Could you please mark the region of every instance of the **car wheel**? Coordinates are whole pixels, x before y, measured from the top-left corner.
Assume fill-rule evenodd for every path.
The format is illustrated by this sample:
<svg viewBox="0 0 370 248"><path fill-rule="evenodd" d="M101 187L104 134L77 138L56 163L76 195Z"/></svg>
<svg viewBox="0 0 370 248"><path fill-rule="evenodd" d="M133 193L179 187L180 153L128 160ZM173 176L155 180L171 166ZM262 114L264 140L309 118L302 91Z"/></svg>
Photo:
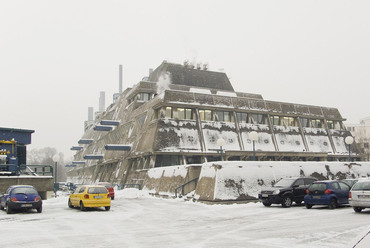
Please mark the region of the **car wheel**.
<svg viewBox="0 0 370 248"><path fill-rule="evenodd" d="M40 206L40 207L36 209L38 213L41 213L42 211L42 206Z"/></svg>
<svg viewBox="0 0 370 248"><path fill-rule="evenodd" d="M6 208L6 212L7 214L11 214L13 212L11 208L7 205Z"/></svg>
<svg viewBox="0 0 370 248"><path fill-rule="evenodd" d="M271 202L267 200L263 200L262 202L264 206L268 207L271 206Z"/></svg>
<svg viewBox="0 0 370 248"><path fill-rule="evenodd" d="M360 213L362 210L362 208L358 207L353 207L354 211L358 213Z"/></svg>
<svg viewBox="0 0 370 248"><path fill-rule="evenodd" d="M292 204L292 198L289 196L285 196L284 198L283 196L282 205L282 206L287 208L291 206Z"/></svg>
<svg viewBox="0 0 370 248"><path fill-rule="evenodd" d="M311 209L313 205L309 204L305 204L305 205L307 209Z"/></svg>
<svg viewBox="0 0 370 248"><path fill-rule="evenodd" d="M73 206L70 200L70 198L68 202L68 207L71 208L73 208Z"/></svg>
<svg viewBox="0 0 370 248"><path fill-rule="evenodd" d="M336 199L332 199L330 200L329 209L335 209L337 206L337 200Z"/></svg>
<svg viewBox="0 0 370 248"><path fill-rule="evenodd" d="M81 211L85 211L86 209L82 201L80 203L80 209Z"/></svg>
<svg viewBox="0 0 370 248"><path fill-rule="evenodd" d="M107 211L111 210L110 209L110 206L106 206L105 209Z"/></svg>
<svg viewBox="0 0 370 248"><path fill-rule="evenodd" d="M2 206L0 206L0 209L2 210L6 209Z"/></svg>

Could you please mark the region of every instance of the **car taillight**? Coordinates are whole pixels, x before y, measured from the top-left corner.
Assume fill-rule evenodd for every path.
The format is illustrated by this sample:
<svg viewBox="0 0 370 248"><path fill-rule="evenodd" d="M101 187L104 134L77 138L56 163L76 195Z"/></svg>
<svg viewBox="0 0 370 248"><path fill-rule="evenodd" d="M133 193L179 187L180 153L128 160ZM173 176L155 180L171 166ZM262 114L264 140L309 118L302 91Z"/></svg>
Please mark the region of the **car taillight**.
<svg viewBox="0 0 370 248"><path fill-rule="evenodd" d="M349 194L349 198L352 198L352 195L350 191Z"/></svg>
<svg viewBox="0 0 370 248"><path fill-rule="evenodd" d="M18 199L14 197L13 198L12 196L11 201L15 202L19 200Z"/></svg>
<svg viewBox="0 0 370 248"><path fill-rule="evenodd" d="M87 194L85 194L84 197L85 199L89 199L89 195Z"/></svg>
<svg viewBox="0 0 370 248"><path fill-rule="evenodd" d="M306 190L306 194L309 194L309 190L307 188Z"/></svg>
<svg viewBox="0 0 370 248"><path fill-rule="evenodd" d="M35 201L39 201L40 199L40 197L35 197Z"/></svg>
<svg viewBox="0 0 370 248"><path fill-rule="evenodd" d="M327 191L326 189L324 193L327 194L331 194L332 192L332 190L331 189L327 189Z"/></svg>

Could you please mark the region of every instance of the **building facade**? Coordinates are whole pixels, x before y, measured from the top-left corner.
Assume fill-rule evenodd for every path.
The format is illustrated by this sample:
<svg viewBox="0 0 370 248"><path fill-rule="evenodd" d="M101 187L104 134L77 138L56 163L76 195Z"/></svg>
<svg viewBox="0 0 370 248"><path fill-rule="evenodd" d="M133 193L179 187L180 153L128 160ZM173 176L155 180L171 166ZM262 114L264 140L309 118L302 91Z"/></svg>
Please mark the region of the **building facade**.
<svg viewBox="0 0 370 248"><path fill-rule="evenodd" d="M235 92L226 74L210 71L206 68L164 62L148 76L149 77L123 92L115 103L109 106L86 130L80 141L75 158L76 167L69 173L71 177L76 176L83 171L89 171L94 180L106 180L126 183L138 176L131 172L157 167L176 165L198 164L218 160L248 160L291 161L348 161L348 148L343 139L351 133L343 125L344 119L336 108L330 108L264 100L262 96L258 94ZM257 140L253 141L250 136L253 131L257 132ZM218 143L222 138L222 148ZM353 159L359 159L356 154Z"/></svg>
<svg viewBox="0 0 370 248"><path fill-rule="evenodd" d="M360 123L356 124L346 124L347 129L351 132L352 136L354 137L357 144L359 154L360 154L362 162L363 161L370 161L370 146L369 148L370 140L370 117L360 119Z"/></svg>

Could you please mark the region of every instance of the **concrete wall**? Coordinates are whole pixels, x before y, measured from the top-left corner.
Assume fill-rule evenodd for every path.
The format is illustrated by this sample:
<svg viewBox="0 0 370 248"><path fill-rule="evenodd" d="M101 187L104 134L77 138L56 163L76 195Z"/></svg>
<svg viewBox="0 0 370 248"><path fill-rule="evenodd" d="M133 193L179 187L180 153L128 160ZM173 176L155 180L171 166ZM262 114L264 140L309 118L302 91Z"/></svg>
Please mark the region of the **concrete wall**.
<svg viewBox="0 0 370 248"><path fill-rule="evenodd" d="M272 186L277 181L283 178L289 177L312 176L320 180L331 179L370 177L370 162L364 162L359 163L325 162L261 162L246 161L220 162L207 163L200 165L174 166L150 169L146 171L147 174L143 183L143 189L147 190L156 195L170 197L174 197L175 188L195 178L200 177L196 186L191 184L185 188L185 195L195 189L194 199L200 201L208 201L212 202L227 201L243 201L256 200L258 192L264 187Z"/></svg>
<svg viewBox="0 0 370 248"><path fill-rule="evenodd" d="M47 177L39 176L41 177L29 176L12 176L8 177L0 177L0 192L3 193L6 191L9 186L14 185L31 185L35 187L40 195L43 200L44 198L44 200L48 198L49 192L53 192L54 181L53 177Z"/></svg>

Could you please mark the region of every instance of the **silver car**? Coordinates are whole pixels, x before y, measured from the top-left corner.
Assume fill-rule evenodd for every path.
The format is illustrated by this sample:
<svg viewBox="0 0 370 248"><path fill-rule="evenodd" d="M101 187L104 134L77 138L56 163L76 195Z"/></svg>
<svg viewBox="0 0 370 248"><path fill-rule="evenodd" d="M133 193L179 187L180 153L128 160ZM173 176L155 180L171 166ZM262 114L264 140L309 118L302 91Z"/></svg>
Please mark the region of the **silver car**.
<svg viewBox="0 0 370 248"><path fill-rule="evenodd" d="M365 179L367 180L359 180L352 188L349 194L349 203L353 208L355 212L360 212L365 208L370 208L370 179Z"/></svg>

